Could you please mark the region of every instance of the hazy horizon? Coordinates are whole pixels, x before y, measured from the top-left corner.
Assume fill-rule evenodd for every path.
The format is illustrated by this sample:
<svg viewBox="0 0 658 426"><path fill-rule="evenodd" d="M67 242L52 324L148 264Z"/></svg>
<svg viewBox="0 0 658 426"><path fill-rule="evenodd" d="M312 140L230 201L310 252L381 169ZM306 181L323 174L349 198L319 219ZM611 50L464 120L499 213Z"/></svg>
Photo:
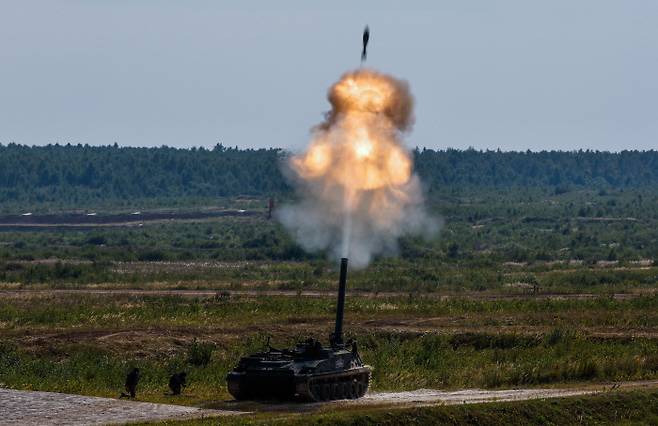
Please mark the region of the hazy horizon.
<svg viewBox="0 0 658 426"><path fill-rule="evenodd" d="M656 148L642 149L631 148L618 150L605 150L586 148L560 149L536 149L516 150L512 149L508 150L497 148L485 148L465 147L466 148L444 147L408 146L411 151L417 149L421 150L448 151L452 150L461 151L466 151L473 150L478 152L522 153L529 152L533 153L550 152L573 153L582 152L593 152L618 154L624 152L654 152L658 151ZM18 145L33 148L52 146L85 146L101 148L114 146L114 143L107 144L74 143L68 142L62 143L54 142L43 144L22 144L15 142L4 143L0 141L0 147L5 147L12 143ZM161 145L122 145L117 143L118 148L170 148L182 150L202 149L209 150L213 150L216 145L222 143L218 142L217 144L211 146L195 145L183 146ZM281 150L294 153L304 147L284 147L270 146L254 147L222 144L226 149L253 150L264 149Z"/></svg>
<svg viewBox="0 0 658 426"><path fill-rule="evenodd" d="M367 65L408 81L416 100L416 125L406 139L409 147L518 151L649 150L658 148L658 27L658 3L599 1L566 2L417 2L407 6L391 2L334 2L330 4L301 2L221 4L209 1L185 2L144 0L139 2L27 1L0 4L0 142L30 145L74 144L136 146L213 147L216 143L243 148L277 147L295 151L306 145L311 127L322 120L322 113L328 109L327 90L343 73L359 66L361 30L368 23L372 31Z"/></svg>

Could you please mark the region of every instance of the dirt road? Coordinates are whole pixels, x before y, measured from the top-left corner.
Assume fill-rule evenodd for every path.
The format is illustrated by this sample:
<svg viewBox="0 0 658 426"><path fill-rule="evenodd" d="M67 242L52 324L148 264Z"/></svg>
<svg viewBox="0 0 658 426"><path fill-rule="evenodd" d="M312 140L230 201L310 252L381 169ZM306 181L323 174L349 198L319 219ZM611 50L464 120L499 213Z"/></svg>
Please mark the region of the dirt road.
<svg viewBox="0 0 658 426"><path fill-rule="evenodd" d="M139 226L145 223L181 221L202 221L222 217L242 217L259 215L264 213L256 210L230 209L207 209L200 211L150 211L127 213L89 213L85 212L35 215L28 212L21 215L0 215L0 230L15 229L19 230L49 228L84 228L130 226Z"/></svg>
<svg viewBox="0 0 658 426"><path fill-rule="evenodd" d="M658 389L658 380L648 380L601 384L584 385L565 388L541 388L494 390L469 389L453 391L446 391L427 389L402 392L381 392L369 393L363 398L356 400L344 400L320 403L278 403L238 402L234 401L215 404L213 407L236 411L250 411L254 412L265 411L295 412L316 411L329 411L334 410L338 407L396 407L400 408L409 407L418 407L438 405L476 404L492 402L520 401L538 399L560 398L644 389Z"/></svg>
<svg viewBox="0 0 658 426"><path fill-rule="evenodd" d="M240 414L236 412L217 410L207 410L191 407L130 401L106 398L91 397L48 392L22 391L0 388L0 425L38 426L45 425L91 425L124 424L130 422L196 418Z"/></svg>
<svg viewBox="0 0 658 426"><path fill-rule="evenodd" d="M8 289L0 290L0 297L16 297L34 295L77 295L81 294L100 295L167 296L174 296L200 298L235 296L255 297L260 296L272 296L291 297L296 296L322 298L336 298L335 290L304 290L300 291L290 290L243 290L221 289L196 290L176 289L115 289L81 288L79 289ZM652 288L646 291L629 293L600 294L586 293L572 293L568 294L556 293L530 294L492 294L470 293L454 294L411 292L386 292L350 291L350 296L374 298L414 297L444 300L462 299L487 301L532 299L533 300L588 300L602 298L618 300L626 300L655 294Z"/></svg>
<svg viewBox="0 0 658 426"><path fill-rule="evenodd" d="M20 391L0 388L0 425L74 425L113 424L130 422L232 415L247 415L253 412L263 411L287 413L334 410L339 407L416 407L436 405L475 404L481 403L569 397L641 389L658 389L658 380L580 386L569 388L488 390L470 389L450 392L424 389L406 392L391 392L371 393L358 400L347 400L324 403L284 403L222 402L211 404L212 409L207 409L102 398L46 392Z"/></svg>
<svg viewBox="0 0 658 426"><path fill-rule="evenodd" d="M488 390L471 389L449 392L423 389L409 392L398 392L372 393L360 400L349 402L359 405L407 405L418 406L435 405L474 404L478 403L528 400L535 399L554 398L596 394L615 391L658 388L658 380L640 381L592 385L570 388L528 389Z"/></svg>

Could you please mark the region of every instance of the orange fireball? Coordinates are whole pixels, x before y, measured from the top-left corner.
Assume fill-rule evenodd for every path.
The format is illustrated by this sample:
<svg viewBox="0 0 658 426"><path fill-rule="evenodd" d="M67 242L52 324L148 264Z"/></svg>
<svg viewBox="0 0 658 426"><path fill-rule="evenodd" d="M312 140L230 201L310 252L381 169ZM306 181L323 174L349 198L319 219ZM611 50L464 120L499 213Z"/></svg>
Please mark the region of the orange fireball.
<svg viewBox="0 0 658 426"><path fill-rule="evenodd" d="M326 124L318 128L310 145L306 151L292 159L293 168L302 179L325 186L331 189L338 187L345 193L351 207L358 202L364 191L374 191L398 188L408 183L412 175L412 158L400 141L400 133L410 125L412 100L406 85L390 77L368 70L360 70L346 75L330 89L329 99L333 107ZM370 197L375 202L384 197ZM370 206L374 211L378 206Z"/></svg>

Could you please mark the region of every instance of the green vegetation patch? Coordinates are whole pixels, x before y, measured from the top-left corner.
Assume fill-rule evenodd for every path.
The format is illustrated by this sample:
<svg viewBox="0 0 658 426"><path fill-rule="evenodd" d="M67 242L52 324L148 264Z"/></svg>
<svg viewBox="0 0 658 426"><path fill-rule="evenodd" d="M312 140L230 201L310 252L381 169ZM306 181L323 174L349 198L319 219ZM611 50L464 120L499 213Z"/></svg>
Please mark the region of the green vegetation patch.
<svg viewBox="0 0 658 426"><path fill-rule="evenodd" d="M10 387L113 396L120 390L126 371L135 365L142 369L143 381L140 386L140 398L153 401L172 400L164 395L168 376L179 369L188 371L191 384L185 396L175 400L180 403L202 405L207 401L228 398L224 378L240 356L264 348L267 335L272 335L275 346L290 346L310 335L324 340L331 329L334 299L295 297L224 298L190 299L175 297L90 295L73 297L61 295L8 298L0 307L0 383ZM363 359L374 367L372 384L373 390L410 390L422 388L451 389L485 387L545 386L568 383L617 381L658 378L658 340L650 338L633 338L623 332L630 318L644 318L647 324L655 324L655 298L641 298L623 301L606 300L518 301L419 300L400 297L385 299L349 298L348 335L357 339ZM461 332L451 329L430 333L394 325L392 331L385 331L384 325L397 323L401 311L403 319L441 316L464 319ZM524 325L535 319L544 326L525 332L515 332L497 328L489 332L488 324L496 317L508 322L515 314ZM607 313L606 322L621 330L620 335L606 338L589 335L578 324L596 325L594 321ZM561 315L563 326L555 328L553 315Z"/></svg>

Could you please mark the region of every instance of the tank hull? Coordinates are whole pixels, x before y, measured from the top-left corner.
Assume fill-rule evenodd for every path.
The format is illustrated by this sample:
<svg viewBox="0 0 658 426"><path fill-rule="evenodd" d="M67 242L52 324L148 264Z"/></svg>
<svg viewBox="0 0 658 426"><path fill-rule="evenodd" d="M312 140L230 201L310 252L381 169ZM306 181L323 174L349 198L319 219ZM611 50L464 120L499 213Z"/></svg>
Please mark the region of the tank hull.
<svg viewBox="0 0 658 426"><path fill-rule="evenodd" d="M276 349L270 346L268 338L267 350L242 357L236 367L226 377L229 393L238 400L253 399L276 399L312 401L322 401L360 398L367 392L371 375L371 368L363 363L358 351L356 341L351 340L346 343L343 339L343 321L348 259L341 259L335 329L329 340L330 346L324 347L317 339L309 338L290 349Z"/></svg>
<svg viewBox="0 0 658 426"><path fill-rule="evenodd" d="M371 369L367 366L362 366L339 371L311 374L291 374L287 372L266 371L230 372L227 376L228 391L236 400L257 399L272 399L295 400L314 402L344 399L354 399L362 397L368 390L371 373Z"/></svg>

